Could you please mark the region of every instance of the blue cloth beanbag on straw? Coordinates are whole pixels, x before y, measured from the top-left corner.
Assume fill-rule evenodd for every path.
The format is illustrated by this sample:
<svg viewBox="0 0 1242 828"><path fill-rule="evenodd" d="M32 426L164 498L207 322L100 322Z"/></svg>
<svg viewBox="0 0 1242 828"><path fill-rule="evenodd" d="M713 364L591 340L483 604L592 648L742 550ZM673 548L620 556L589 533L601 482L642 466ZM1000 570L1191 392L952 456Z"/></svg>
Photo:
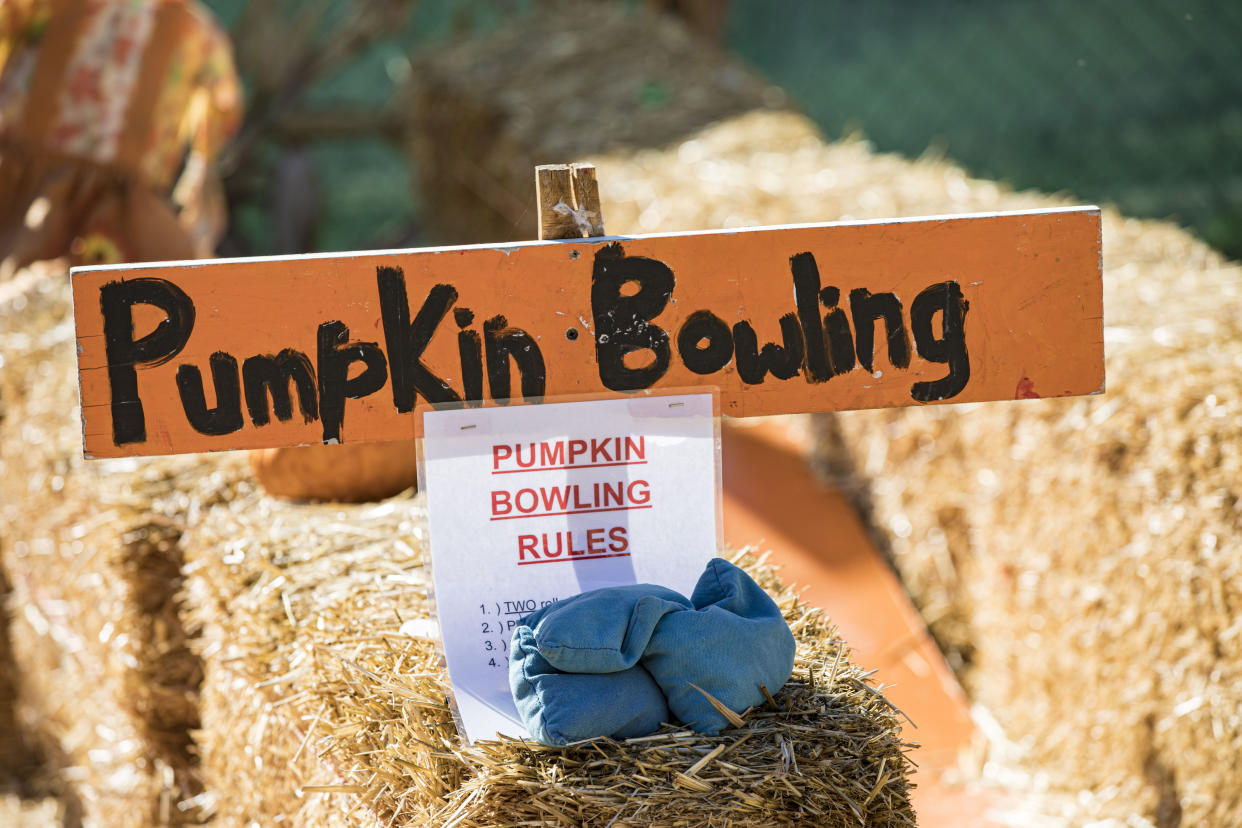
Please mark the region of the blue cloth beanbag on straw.
<svg viewBox="0 0 1242 828"><path fill-rule="evenodd" d="M626 738L653 732L671 718L662 692L649 673L638 662L660 618L668 612L690 608L690 602L673 590L651 584L639 584L591 591L551 604L522 619L514 634L510 657L510 686L520 715L533 736L544 745L556 745L603 736Z"/></svg>
<svg viewBox="0 0 1242 828"><path fill-rule="evenodd" d="M736 712L763 702L762 684L774 694L792 674L795 641L776 604L746 573L719 557L710 562L689 600L669 589L648 583L595 590L550 605L524 618L514 632L510 664L510 688L523 721L539 743L552 746L604 736L622 739L649 734L674 717L699 732L716 733L728 725L727 721L691 684L697 685Z"/></svg>
<svg viewBox="0 0 1242 828"><path fill-rule="evenodd" d="M692 683L737 713L766 701L760 685L775 694L792 675L796 642L777 605L753 579L739 568L718 557L710 562L691 595L694 610L671 614L661 620L647 646L642 662L661 688L675 717L697 732L715 734L729 726L727 720Z"/></svg>

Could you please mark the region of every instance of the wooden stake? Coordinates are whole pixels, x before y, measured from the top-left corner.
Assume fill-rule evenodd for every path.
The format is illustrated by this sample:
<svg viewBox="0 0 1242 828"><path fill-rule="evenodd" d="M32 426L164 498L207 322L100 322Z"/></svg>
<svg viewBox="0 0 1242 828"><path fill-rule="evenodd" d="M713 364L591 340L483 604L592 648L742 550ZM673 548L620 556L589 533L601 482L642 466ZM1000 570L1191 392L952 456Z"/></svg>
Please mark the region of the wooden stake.
<svg viewBox="0 0 1242 828"><path fill-rule="evenodd" d="M569 165L542 165L536 167L537 200L539 215L539 236L540 240L580 238L605 235L594 165L580 163Z"/></svg>
<svg viewBox="0 0 1242 828"><path fill-rule="evenodd" d="M570 165L573 179L573 191L579 214L584 216L587 222L586 237L604 236L605 232L598 186L594 166L590 164L576 163Z"/></svg>
<svg viewBox="0 0 1242 828"><path fill-rule="evenodd" d="M574 204L571 171L569 165L544 165L536 167L537 198L539 217L539 239L544 240L582 237L578 231L571 212L557 209L558 206L572 208Z"/></svg>

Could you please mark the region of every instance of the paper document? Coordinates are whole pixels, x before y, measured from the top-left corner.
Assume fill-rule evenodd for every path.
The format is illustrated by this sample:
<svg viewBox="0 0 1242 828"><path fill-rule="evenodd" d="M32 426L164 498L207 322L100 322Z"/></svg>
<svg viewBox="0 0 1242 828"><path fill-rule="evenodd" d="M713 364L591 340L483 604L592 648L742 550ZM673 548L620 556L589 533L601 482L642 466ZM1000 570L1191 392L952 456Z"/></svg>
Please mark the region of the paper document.
<svg viewBox="0 0 1242 828"><path fill-rule="evenodd" d="M717 553L719 516L718 451L711 393L519 406L431 411L424 414L424 474L437 613L457 708L468 742L501 734L527 737L510 695L507 656L513 629L524 616L545 605L590 589L635 583L656 583L689 595L708 561Z"/></svg>

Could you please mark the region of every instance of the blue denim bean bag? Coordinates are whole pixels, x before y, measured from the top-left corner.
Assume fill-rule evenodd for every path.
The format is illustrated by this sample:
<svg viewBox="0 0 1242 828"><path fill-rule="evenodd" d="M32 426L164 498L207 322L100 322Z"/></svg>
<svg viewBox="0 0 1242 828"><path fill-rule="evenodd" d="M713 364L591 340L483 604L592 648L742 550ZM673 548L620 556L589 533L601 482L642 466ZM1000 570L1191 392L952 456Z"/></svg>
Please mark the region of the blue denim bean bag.
<svg viewBox="0 0 1242 828"><path fill-rule="evenodd" d="M602 736L625 738L652 733L671 718L662 691L639 660L660 618L671 611L690 609L690 603L677 592L657 585L639 584L590 591L549 605L522 619L513 636L509 669L510 685L519 714L532 735L542 744L554 746Z"/></svg>
<svg viewBox="0 0 1242 828"><path fill-rule="evenodd" d="M702 689L737 713L766 701L760 684L775 694L791 676L797 644L777 605L759 585L739 568L720 558L712 560L696 584L691 600L695 610L669 614L660 621L645 650L641 663L658 683L674 716L697 732L715 734L730 724L691 683Z"/></svg>
<svg viewBox="0 0 1242 828"><path fill-rule="evenodd" d="M674 717L700 732L716 733L728 723L690 683L702 688L737 712L764 701L760 683L775 693L791 676L795 646L793 636L772 599L740 569L721 559L713 559L701 577L690 601L668 588L645 584L595 590L545 607L522 620L514 634L510 665L510 684L519 713L533 736L544 745L556 745L603 736L626 738L651 733Z"/></svg>

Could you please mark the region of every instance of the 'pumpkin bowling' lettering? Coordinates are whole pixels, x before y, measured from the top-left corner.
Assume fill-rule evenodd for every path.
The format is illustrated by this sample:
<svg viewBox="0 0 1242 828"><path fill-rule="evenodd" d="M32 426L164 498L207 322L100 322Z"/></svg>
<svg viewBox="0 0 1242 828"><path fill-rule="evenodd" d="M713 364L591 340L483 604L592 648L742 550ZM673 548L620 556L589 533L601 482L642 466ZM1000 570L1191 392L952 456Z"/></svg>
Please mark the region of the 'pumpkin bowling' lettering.
<svg viewBox="0 0 1242 828"><path fill-rule="evenodd" d="M109 456L401 438L415 434L414 411L435 404L506 405L562 395L626 396L657 388L718 387L723 413L735 416L1098 392L1103 382L1098 210L1091 208L947 219L809 226L745 231L324 256L74 269L85 441L90 456Z"/></svg>
<svg viewBox="0 0 1242 828"><path fill-rule="evenodd" d="M591 290L591 310L595 325L595 355L600 381L607 389L622 392L652 388L667 372L675 355L693 374L712 375L733 365L745 385L785 381L801 376L815 384L859 368L870 371L875 359L875 322L882 324L889 361L897 368L909 367L911 338L918 355L947 368L943 378L912 384L910 397L919 402L950 399L964 388L971 374L964 329L969 307L956 280L938 282L907 298L909 325L899 296L856 289L843 298L839 287L823 286L815 257L807 251L790 258L795 307L779 318L781 339L760 345L753 322L741 318L730 324L710 309L695 310L672 335L658 321L673 296L676 282L671 268L656 259L626 256L621 243L612 243L596 253ZM528 401L544 396L548 369L536 338L498 313L482 322L482 334L472 328L474 309L457 306L458 292L450 283L431 286L412 315L404 271L394 266L377 267L377 286L384 342L355 339L343 321L327 319L317 326L317 349L313 356L285 346L277 353L237 355L215 350L207 365L215 404L209 408L203 367L189 362L177 365L176 388L188 424L202 435L220 436L241 430L248 420L256 428L294 419L293 398L303 421L320 420L323 443L339 442L346 401L379 393L388 385L396 412L411 412L420 397L429 403L482 402L485 376L489 399L505 405L513 394L512 371L516 369L518 394ZM175 359L193 333L197 311L191 298L172 281L142 278L105 283L100 292L111 391L113 440L118 445L146 440L147 430L136 372ZM425 363L423 353L452 309L457 323L460 363L449 368L464 381L455 389L442 368ZM132 310L137 303L155 306L166 315L153 332L136 338ZM647 356L640 367L629 367L633 353ZM628 295L622 287L637 285Z"/></svg>

